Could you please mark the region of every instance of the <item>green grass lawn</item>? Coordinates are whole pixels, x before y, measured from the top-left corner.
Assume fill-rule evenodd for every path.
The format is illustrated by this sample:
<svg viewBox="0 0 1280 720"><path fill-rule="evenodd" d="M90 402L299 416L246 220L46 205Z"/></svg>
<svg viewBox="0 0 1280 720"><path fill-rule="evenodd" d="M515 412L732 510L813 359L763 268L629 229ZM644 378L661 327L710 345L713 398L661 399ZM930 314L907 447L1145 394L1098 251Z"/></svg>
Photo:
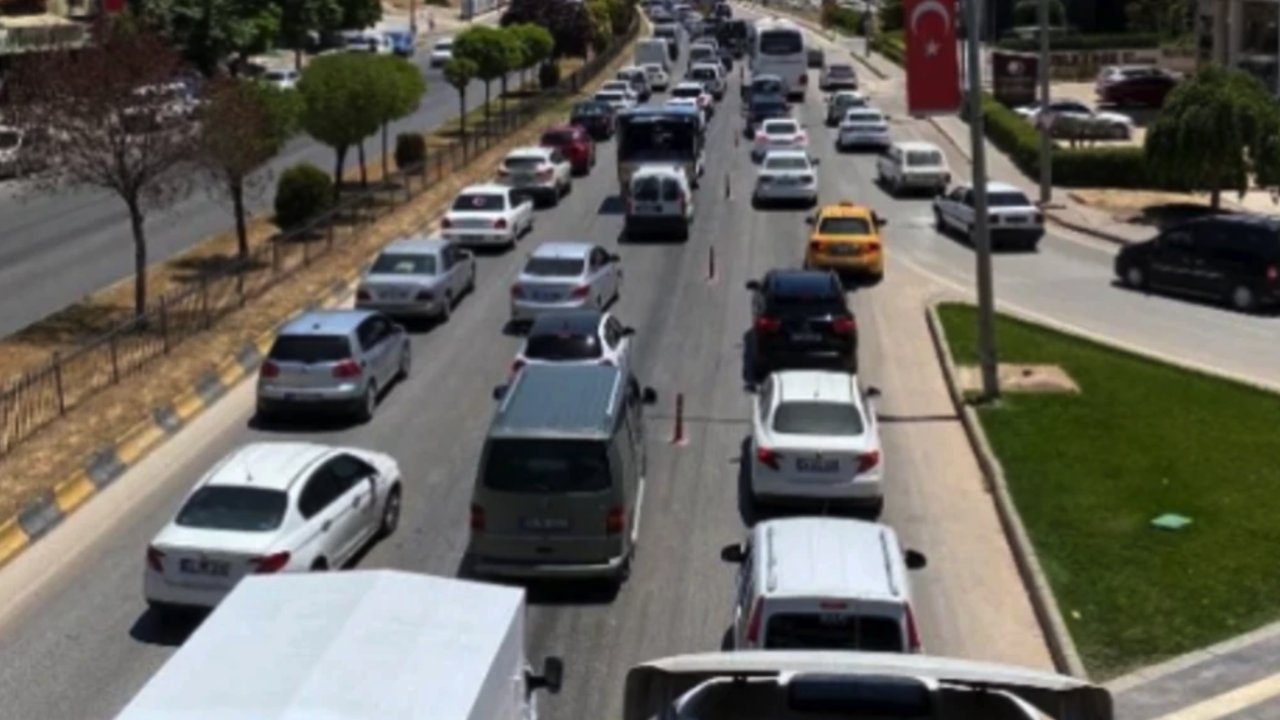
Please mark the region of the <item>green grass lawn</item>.
<svg viewBox="0 0 1280 720"><path fill-rule="evenodd" d="M1006 395L999 405L980 410L983 425L1007 475L1011 491L1091 677L1102 679L1239 634L1280 616L1280 397L1154 362L1007 317L998 318L997 335L1002 362L1057 363L1081 386L1082 395ZM969 305L943 305L939 310L957 363L976 363L976 311ZM1168 511L1188 516L1195 522L1177 533L1153 529L1149 520Z"/></svg>

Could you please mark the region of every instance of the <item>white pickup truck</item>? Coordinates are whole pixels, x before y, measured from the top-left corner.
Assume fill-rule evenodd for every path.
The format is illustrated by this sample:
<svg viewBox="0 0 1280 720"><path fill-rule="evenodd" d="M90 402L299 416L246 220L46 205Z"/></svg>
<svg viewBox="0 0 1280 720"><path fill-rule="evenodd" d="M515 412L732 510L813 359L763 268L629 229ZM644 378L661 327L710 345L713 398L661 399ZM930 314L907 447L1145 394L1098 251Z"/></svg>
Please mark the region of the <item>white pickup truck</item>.
<svg viewBox="0 0 1280 720"><path fill-rule="evenodd" d="M525 591L509 587L387 570L254 576L244 579L132 700L115 720L290 720L309 718L340 720L537 720L534 692L542 687L557 693L563 669L558 658L549 658L541 675L532 674L525 657Z"/></svg>

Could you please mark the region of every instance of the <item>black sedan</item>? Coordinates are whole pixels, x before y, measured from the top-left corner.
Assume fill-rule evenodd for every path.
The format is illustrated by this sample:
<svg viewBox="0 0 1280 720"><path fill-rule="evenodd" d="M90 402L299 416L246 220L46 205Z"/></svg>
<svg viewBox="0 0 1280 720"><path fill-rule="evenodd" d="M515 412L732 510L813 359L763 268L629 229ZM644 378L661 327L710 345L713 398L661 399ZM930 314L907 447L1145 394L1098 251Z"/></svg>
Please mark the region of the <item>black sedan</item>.
<svg viewBox="0 0 1280 720"><path fill-rule="evenodd" d="M855 317L847 302L843 285L835 273L827 270L774 269L758 281L749 281L745 286L753 293L753 346L751 354L754 378L761 378L774 370L817 365L833 365L853 373L857 373L857 325Z"/></svg>

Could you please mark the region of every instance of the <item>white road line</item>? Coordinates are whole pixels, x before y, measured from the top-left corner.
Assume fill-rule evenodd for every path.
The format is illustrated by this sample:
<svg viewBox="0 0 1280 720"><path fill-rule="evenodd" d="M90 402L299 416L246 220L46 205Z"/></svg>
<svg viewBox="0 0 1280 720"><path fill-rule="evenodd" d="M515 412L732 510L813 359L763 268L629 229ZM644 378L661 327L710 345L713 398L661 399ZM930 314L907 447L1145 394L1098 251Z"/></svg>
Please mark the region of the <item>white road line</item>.
<svg viewBox="0 0 1280 720"><path fill-rule="evenodd" d="M1275 674L1225 693L1218 695L1163 716L1156 720L1215 720L1259 704L1274 697L1280 696L1280 674Z"/></svg>

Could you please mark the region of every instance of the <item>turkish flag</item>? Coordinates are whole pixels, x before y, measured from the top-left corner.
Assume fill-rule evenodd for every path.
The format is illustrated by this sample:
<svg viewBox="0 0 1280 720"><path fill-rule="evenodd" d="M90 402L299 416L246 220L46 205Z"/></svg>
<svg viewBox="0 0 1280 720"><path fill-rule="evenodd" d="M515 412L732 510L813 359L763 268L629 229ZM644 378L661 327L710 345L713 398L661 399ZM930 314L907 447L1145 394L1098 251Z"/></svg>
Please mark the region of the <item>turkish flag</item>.
<svg viewBox="0 0 1280 720"><path fill-rule="evenodd" d="M903 0L903 17L906 28L907 111L914 116L940 115L957 113L962 103L961 80L957 36L957 0Z"/></svg>

